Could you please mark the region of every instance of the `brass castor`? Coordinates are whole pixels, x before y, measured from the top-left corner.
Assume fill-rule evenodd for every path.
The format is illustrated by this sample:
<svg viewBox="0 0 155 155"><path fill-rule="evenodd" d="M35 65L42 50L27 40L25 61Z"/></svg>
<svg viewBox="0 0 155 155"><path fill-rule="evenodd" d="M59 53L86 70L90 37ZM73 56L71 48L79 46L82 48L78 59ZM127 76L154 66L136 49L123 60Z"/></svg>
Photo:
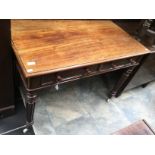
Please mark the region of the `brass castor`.
<svg viewBox="0 0 155 155"><path fill-rule="evenodd" d="M26 128L22 130L24 131L23 132L24 134L28 132L29 130L30 129Z"/></svg>
<svg viewBox="0 0 155 155"><path fill-rule="evenodd" d="M110 104L111 102L111 98L109 98L105 101Z"/></svg>

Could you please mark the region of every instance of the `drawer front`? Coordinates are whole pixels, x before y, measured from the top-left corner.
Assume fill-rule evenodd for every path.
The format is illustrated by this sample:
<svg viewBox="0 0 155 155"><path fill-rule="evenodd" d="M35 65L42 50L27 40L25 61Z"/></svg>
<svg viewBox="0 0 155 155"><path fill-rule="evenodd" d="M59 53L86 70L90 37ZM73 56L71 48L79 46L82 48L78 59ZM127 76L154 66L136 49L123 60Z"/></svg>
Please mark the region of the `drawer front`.
<svg viewBox="0 0 155 155"><path fill-rule="evenodd" d="M55 74L50 74L48 75L44 75L42 76L29 78L27 81L27 85L29 89L35 89L41 87L49 86L50 85L55 84L56 80L56 78Z"/></svg>
<svg viewBox="0 0 155 155"><path fill-rule="evenodd" d="M84 74L85 72L83 68L81 69L82 68L78 69L74 69L66 71L64 71L57 73L57 81L60 82L67 81L71 81L75 79L81 78Z"/></svg>
<svg viewBox="0 0 155 155"><path fill-rule="evenodd" d="M56 81L56 74L50 74L48 75L44 75L41 79L41 86L44 86L54 84Z"/></svg>
<svg viewBox="0 0 155 155"><path fill-rule="evenodd" d="M116 60L112 62L108 62L100 65L99 69L100 71L104 71L113 70L119 69L123 68L121 69L126 68L131 66L138 65L139 64L138 59L137 57L133 57L133 58L122 59L120 60Z"/></svg>
<svg viewBox="0 0 155 155"><path fill-rule="evenodd" d="M128 66L132 66L137 64L137 62L136 58L131 58L127 59L117 60L113 62L112 63L113 68L123 68Z"/></svg>
<svg viewBox="0 0 155 155"><path fill-rule="evenodd" d="M73 69L59 72L46 75L45 75L38 77L30 78L28 81L28 88L30 89L34 89L40 87L44 87L56 84L56 83L60 83L72 81L82 78L99 74L109 72L113 70L121 69L136 65L138 65L138 62L140 57L133 57L135 58L130 58L126 59L118 60L112 62L108 62L101 64L92 65L81 68Z"/></svg>
<svg viewBox="0 0 155 155"><path fill-rule="evenodd" d="M93 65L89 66L81 68L74 69L67 71L65 71L58 73L57 78L57 80L61 82L64 81L70 81L81 78L83 77L92 75L97 73L99 69L99 65Z"/></svg>

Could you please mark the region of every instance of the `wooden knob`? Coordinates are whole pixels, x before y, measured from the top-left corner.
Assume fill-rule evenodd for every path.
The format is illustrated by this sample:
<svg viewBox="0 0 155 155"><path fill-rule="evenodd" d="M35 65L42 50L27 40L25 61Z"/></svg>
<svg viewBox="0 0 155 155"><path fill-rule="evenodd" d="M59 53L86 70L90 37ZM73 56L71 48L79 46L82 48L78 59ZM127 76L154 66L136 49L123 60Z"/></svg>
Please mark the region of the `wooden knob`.
<svg viewBox="0 0 155 155"><path fill-rule="evenodd" d="M91 70L88 68L86 68L87 73L91 73Z"/></svg>
<svg viewBox="0 0 155 155"><path fill-rule="evenodd" d="M57 79L61 81L63 78L59 75L58 74Z"/></svg>
<svg viewBox="0 0 155 155"><path fill-rule="evenodd" d="M131 58L130 61L131 63L136 64L136 61L135 60Z"/></svg>
<svg viewBox="0 0 155 155"><path fill-rule="evenodd" d="M112 64L113 68L117 68L117 64L116 66L113 62Z"/></svg>

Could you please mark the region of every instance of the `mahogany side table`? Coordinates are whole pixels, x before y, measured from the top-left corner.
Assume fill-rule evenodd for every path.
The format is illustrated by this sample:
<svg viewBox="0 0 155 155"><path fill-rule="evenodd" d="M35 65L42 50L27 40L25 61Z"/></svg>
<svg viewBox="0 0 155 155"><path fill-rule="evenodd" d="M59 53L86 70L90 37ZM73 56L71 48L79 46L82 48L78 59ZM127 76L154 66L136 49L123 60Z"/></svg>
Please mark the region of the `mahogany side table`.
<svg viewBox="0 0 155 155"><path fill-rule="evenodd" d="M109 72L121 69L125 69L123 74L118 82L117 82L109 96L109 98L119 96L136 72L145 58L150 52L150 51L111 21L105 20L12 20L12 25L11 29L12 33L12 45L17 61L16 61L18 70L20 74L24 88L26 104L26 116L27 120L26 125L27 128L33 124L33 116L35 107L35 103L38 91L45 88L54 86L58 89L58 85L64 83L76 80Z"/></svg>

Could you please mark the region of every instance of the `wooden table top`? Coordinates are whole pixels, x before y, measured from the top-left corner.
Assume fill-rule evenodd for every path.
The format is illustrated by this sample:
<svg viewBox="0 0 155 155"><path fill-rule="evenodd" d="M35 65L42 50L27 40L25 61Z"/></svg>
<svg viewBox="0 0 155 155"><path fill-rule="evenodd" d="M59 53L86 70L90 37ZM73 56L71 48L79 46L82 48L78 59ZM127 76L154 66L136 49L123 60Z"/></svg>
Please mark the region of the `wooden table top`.
<svg viewBox="0 0 155 155"><path fill-rule="evenodd" d="M147 49L119 27L111 21L105 20L11 20L12 46L15 53L19 63L24 73L25 77L28 77L45 74L63 70L85 66L124 58L141 55L149 53L149 50Z"/></svg>

